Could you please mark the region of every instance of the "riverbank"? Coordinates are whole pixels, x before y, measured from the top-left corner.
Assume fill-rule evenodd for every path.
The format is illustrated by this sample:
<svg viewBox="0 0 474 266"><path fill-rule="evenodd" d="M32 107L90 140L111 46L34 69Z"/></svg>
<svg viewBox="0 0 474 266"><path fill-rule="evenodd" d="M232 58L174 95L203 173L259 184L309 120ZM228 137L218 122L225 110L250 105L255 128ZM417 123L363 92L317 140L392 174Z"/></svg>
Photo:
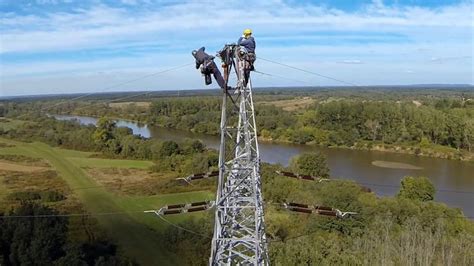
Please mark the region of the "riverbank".
<svg viewBox="0 0 474 266"><path fill-rule="evenodd" d="M376 151L397 153L408 154L425 157L447 159L454 160L467 161L474 162L474 154L466 151L459 151L455 149L443 146L438 146L434 148L426 148L414 146L410 147L402 146L398 145L376 144L367 150Z"/></svg>
<svg viewBox="0 0 474 266"><path fill-rule="evenodd" d="M474 186L472 175L474 171L474 163L457 160L452 160L433 158L426 156L419 156L394 152L372 151L364 149L330 147L313 144L292 144L288 142L271 142L261 141L259 147L260 154L262 162L287 166L292 157L307 152L321 152L326 156L331 176L343 179L347 179L366 184L379 195L386 196L395 195L399 189L400 180L405 176L425 176L430 178L438 191L436 201L444 202L454 207L461 207L469 216L474 215L474 210L472 204L472 194L451 192L455 190L463 191ZM126 126L132 129L133 134L164 141L174 141L179 142L187 138L192 139L200 139L208 148L218 149L220 142L219 136L194 133L190 131L177 130L149 125L146 126L119 120L116 125ZM381 161L394 163L411 164L421 169L406 169L381 167L373 165L373 161ZM72 116L62 116L58 119L67 120L76 119L82 124L95 124L98 120L90 117Z"/></svg>
<svg viewBox="0 0 474 266"><path fill-rule="evenodd" d="M453 148L445 146L433 144L428 144L426 147L419 144L412 144L408 143L402 144L388 144L377 141L371 141L367 140L356 142L353 146L337 145L326 145L318 143L310 142L302 144L284 140L276 140L269 138L260 137L257 139L261 142L280 144L294 144L318 147L344 149L367 151L374 151L392 153L413 155L423 157L446 159L470 162L474 162L474 153L462 150L457 150ZM212 134L197 132L190 130L175 128L163 127L158 124L118 117L114 117L108 116L108 118L115 120L120 120L139 125L159 127L160 128L187 131L193 133L201 134L211 136L219 136L216 134ZM93 116L83 116L98 119L101 117Z"/></svg>
<svg viewBox="0 0 474 266"><path fill-rule="evenodd" d="M474 162L474 154L466 151L459 151L453 148L437 145L433 148L429 147L421 147L418 145L407 145L409 144L402 145L386 144L378 142L366 141L362 142L358 142L352 146L347 146L325 145L310 142L298 145L303 145L328 148L345 149L365 151L373 151L402 154L406 154L424 157L445 159L454 160ZM273 143L298 144L289 141L268 139L259 137L260 142Z"/></svg>

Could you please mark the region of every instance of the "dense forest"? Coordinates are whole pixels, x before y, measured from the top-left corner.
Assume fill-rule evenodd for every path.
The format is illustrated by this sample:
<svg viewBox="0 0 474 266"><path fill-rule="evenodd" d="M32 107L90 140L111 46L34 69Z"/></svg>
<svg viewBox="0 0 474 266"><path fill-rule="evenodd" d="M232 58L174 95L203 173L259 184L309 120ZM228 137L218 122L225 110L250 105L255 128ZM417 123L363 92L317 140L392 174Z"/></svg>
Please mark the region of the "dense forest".
<svg viewBox="0 0 474 266"><path fill-rule="evenodd" d="M20 205L6 214L0 214L0 265L137 265L132 261L122 256L117 246L100 236L98 228L86 230L86 226L90 226L85 218L54 216L60 213L49 207L35 202L31 201L22 201ZM71 231L69 227L72 222L78 225L77 221L72 221L73 219L77 220L81 218L83 226L79 230L83 234L87 233L89 240L72 240L70 236ZM40 216L38 217L28 217L30 216ZM77 226L74 227L78 230Z"/></svg>
<svg viewBox="0 0 474 266"><path fill-rule="evenodd" d="M363 149L381 149L439 157L471 160L474 141L474 102L472 93L454 90L427 91L422 89L413 89L413 91L399 90L378 92L350 90L337 92L303 90L298 93L304 98L298 98L281 93L261 92L256 95L256 114L258 133L262 140ZM220 97L203 96L201 97L159 97L144 105L131 103L123 105L96 100L92 101L68 102L59 105L40 101L29 104L21 103L4 104L2 108L5 116L10 117L29 111L47 110L52 113L75 114L99 117L105 116L127 119L159 126L215 135L219 133L220 111ZM283 102L297 107L281 106ZM383 98L380 94L387 94ZM298 107L301 102L306 103Z"/></svg>
<svg viewBox="0 0 474 266"><path fill-rule="evenodd" d="M435 202L436 190L427 177L406 177L401 181L398 193L392 197L381 197L352 181L336 180L316 182L288 178L275 173L284 170L331 179L325 156L319 153L306 153L293 158L288 166L262 164L261 171L265 204L265 221L271 265L474 265L474 225L460 210ZM220 103L219 98L207 95L200 98L157 97L147 105L135 104L111 105L102 99L98 99L60 104L64 99L27 102L11 101L0 104L0 117L16 125L0 130L0 138L27 142L38 141L56 147L93 152L94 157L153 160L150 171L163 174L162 181L148 185L147 191L142 192L150 195L200 190L215 192L215 180L199 180L190 185L179 183L175 178L189 174L217 169L218 154L204 146L200 141L187 139L180 142L147 139L133 135L130 129L118 127L112 118L122 118L215 135L218 131ZM408 93L402 95L393 93L369 100L364 96L349 90L338 96L326 91L322 96L310 91L302 91L297 98L279 93L256 94L257 121L261 138L267 140L369 149L377 145L395 145L404 148L415 148L422 152L431 149L454 151L455 158L466 157L472 149L473 137L474 105L468 97L444 91L437 96ZM0 264L11 265L42 263L60 265L134 265L133 261L124 257L117 244L97 235L86 241L70 238L71 228L83 223L70 217L18 219L13 216L52 215L67 213L53 208L50 202L64 201L64 194L18 193L8 196L15 204L0 216ZM160 232L154 231L168 251L176 256L182 265L207 265L213 226L213 213L209 212L201 216L185 220ZM290 212L281 205L286 202L295 202L327 206L358 213L346 219L341 219ZM81 125L72 121L59 121L43 113L72 113L102 117L96 126ZM303 106L287 108L304 101L308 102Z"/></svg>
<svg viewBox="0 0 474 266"><path fill-rule="evenodd" d="M356 101L343 99L339 100L318 102L302 110L290 112L278 107L270 105L257 105L256 112L258 130L261 137L268 140L287 141L300 144L311 143L329 146L344 146L351 147L357 145L362 146L368 141L372 143L417 145L427 148L431 145L440 145L462 150L471 151L474 140L474 102L468 104L444 99L437 101L431 106L417 106L411 103L368 101ZM150 108L148 121L161 126L182 129L188 129L202 133L217 134L219 118L219 99L200 100L190 99L168 99L154 102Z"/></svg>

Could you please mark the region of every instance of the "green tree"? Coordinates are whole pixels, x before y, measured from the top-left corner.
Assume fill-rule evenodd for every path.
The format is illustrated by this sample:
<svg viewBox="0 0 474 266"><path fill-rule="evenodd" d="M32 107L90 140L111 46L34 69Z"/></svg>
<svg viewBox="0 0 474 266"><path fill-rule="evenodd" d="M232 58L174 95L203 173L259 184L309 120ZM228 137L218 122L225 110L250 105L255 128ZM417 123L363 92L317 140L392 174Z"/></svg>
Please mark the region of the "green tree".
<svg viewBox="0 0 474 266"><path fill-rule="evenodd" d="M5 223L1 225L0 233L2 245L3 260L7 262L6 265L52 265L52 262L64 255L63 246L65 244L67 236L67 219L63 217L51 217L47 219L42 218L32 219L7 219ZM28 216L32 215L54 215L58 213L48 207L32 203L25 203L9 214L12 215Z"/></svg>
<svg viewBox="0 0 474 266"><path fill-rule="evenodd" d="M113 121L105 117L103 117L98 120L96 129L92 136L93 139L95 143L102 147L106 146L106 144L109 140L114 139L113 131L114 131L116 127L116 123Z"/></svg>
<svg viewBox="0 0 474 266"><path fill-rule="evenodd" d="M164 141L161 146L160 151L160 155L163 157L170 156L174 154L178 154L180 153L180 149L178 144L176 142L172 141Z"/></svg>
<svg viewBox="0 0 474 266"><path fill-rule="evenodd" d="M185 160L180 166L183 172L187 174L204 173L208 171L209 165L208 156L204 154L195 154L192 158L192 159Z"/></svg>
<svg viewBox="0 0 474 266"><path fill-rule="evenodd" d="M314 138L314 137L311 133L311 129L305 128L302 128L294 130L290 136L290 140L295 143L302 144L304 144L313 140Z"/></svg>
<svg viewBox="0 0 474 266"><path fill-rule="evenodd" d="M369 129L371 138L372 141L375 141L377 137L377 133L381 126L379 122L380 121L375 120L371 120L369 119L363 124Z"/></svg>
<svg viewBox="0 0 474 266"><path fill-rule="evenodd" d="M324 178L329 178L329 169L327 165L326 158L324 155L318 152L313 152L311 153L304 153L300 155L293 157L290 162L290 168L295 172L299 174L307 175L316 176Z"/></svg>
<svg viewBox="0 0 474 266"><path fill-rule="evenodd" d="M183 144L184 148L183 149L186 154L202 153L205 149L205 145L200 140L186 139L185 140Z"/></svg>
<svg viewBox="0 0 474 266"><path fill-rule="evenodd" d="M424 137L422 137L420 143L420 147L424 148L428 148L432 145L431 144L428 138Z"/></svg>
<svg viewBox="0 0 474 266"><path fill-rule="evenodd" d="M435 189L433 185L429 179L425 177L415 177L407 176L402 179L401 184L401 188L397 196L397 197L402 198L417 200L424 201L430 201L434 199Z"/></svg>
<svg viewBox="0 0 474 266"><path fill-rule="evenodd" d="M474 119L469 119L471 120L466 121L466 126L464 132L464 139L465 147L466 145L468 151L470 152L472 151L472 147L474 144Z"/></svg>

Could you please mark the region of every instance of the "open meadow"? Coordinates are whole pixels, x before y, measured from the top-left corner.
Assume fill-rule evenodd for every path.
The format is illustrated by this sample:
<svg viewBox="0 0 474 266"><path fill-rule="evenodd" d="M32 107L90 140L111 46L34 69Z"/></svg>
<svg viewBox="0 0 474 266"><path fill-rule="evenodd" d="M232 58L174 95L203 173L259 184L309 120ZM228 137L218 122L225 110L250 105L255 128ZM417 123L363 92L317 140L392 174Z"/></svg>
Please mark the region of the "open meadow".
<svg viewBox="0 0 474 266"><path fill-rule="evenodd" d="M158 261L162 264L174 264L173 257L166 253L156 232L162 231L169 225L152 214L143 213L144 210L157 209L167 204L207 200L213 197L212 193L201 191L185 193L163 194L148 196L118 194L110 191L99 183L90 174L90 169L114 169L118 168L134 170L147 168L153 164L148 161L103 159L90 157L93 153L54 148L45 144L36 142L29 143L0 139L0 164L0 198L4 204L13 204L12 200L6 200L9 194L23 190L29 191L36 190L40 191L51 189L48 185L65 183L57 186L71 195L67 197L76 198L88 213L97 219L99 224L105 231L110 238L116 241L126 254L141 264L148 265ZM12 184L6 184L5 180L15 175L33 174L39 178L43 178L44 173L48 171L57 173L58 179L51 183L43 182L30 183L25 187L16 187ZM29 160L46 163L51 167L39 166L32 166L32 163L13 161L8 158L33 158ZM193 214L191 215L168 218L172 222L179 222L190 217L202 215L203 214ZM15 182L21 182L20 178Z"/></svg>

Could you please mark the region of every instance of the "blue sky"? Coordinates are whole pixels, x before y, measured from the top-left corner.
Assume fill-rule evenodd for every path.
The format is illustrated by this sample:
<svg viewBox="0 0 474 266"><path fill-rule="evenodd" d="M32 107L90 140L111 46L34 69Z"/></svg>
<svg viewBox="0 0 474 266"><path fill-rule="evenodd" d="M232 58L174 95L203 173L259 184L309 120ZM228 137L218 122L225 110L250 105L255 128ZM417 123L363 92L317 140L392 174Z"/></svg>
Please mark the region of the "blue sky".
<svg viewBox="0 0 474 266"><path fill-rule="evenodd" d="M185 1L161 0L84 1L62 0L0 0L0 96L87 92L98 92L109 86L172 67L193 62L190 51L204 45L208 51L215 52L226 43L235 42L244 28L252 28L257 42L257 56L292 65L360 85L440 83L473 83L473 0L383 0L365 1L361 0L279 1ZM190 66L189 67L114 88L113 91L195 89L205 88L200 74ZM262 60L257 60L256 67L259 71L290 78L286 79L254 74L253 83L257 86L314 86L345 85L330 80L285 68Z"/></svg>

